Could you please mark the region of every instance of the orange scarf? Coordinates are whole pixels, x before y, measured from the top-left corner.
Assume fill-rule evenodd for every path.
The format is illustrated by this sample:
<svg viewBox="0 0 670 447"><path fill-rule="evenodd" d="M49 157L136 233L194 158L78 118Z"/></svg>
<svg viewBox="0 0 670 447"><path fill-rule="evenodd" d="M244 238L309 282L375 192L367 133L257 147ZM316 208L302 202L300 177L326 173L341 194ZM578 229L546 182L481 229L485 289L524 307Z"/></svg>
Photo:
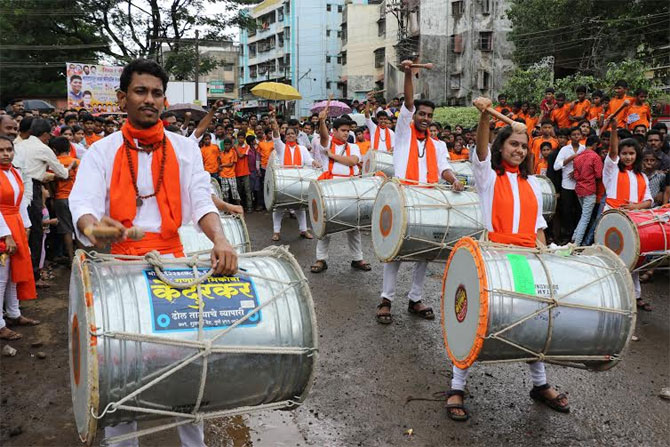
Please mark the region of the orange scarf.
<svg viewBox="0 0 670 447"><path fill-rule="evenodd" d="M627 169L622 172L620 171L617 178L617 186L616 197L614 198L606 197L606 204L612 208L618 208L626 204L630 203L630 179L628 173L629 169ZM642 174L639 173L635 175L637 182L637 192L638 194L637 203L642 202L646 191L646 183Z"/></svg>
<svg viewBox="0 0 670 447"><path fill-rule="evenodd" d="M89 147L93 144L103 138L94 133L90 134L92 135L85 135L85 140L88 147Z"/></svg>
<svg viewBox="0 0 670 447"><path fill-rule="evenodd" d="M283 161L284 166L302 166L302 161L300 148L296 142L287 142L285 146L284 153L284 163ZM293 149L293 156L291 153Z"/></svg>
<svg viewBox="0 0 670 447"><path fill-rule="evenodd" d="M75 159L77 158L76 148L75 148L74 144L71 143L70 145L70 149L69 156Z"/></svg>
<svg viewBox="0 0 670 447"><path fill-rule="evenodd" d="M22 179L16 170L10 165L0 165L0 168L4 171L10 171L14 177L19 188L19 192L16 202L14 198L15 191L12 185L4 174L0 173L0 210L11 232L11 235L17 246L17 251L11 257L11 281L17 285L17 295L19 300L27 300L36 299L37 297L31 259L25 227L19 211L24 192L24 187Z"/></svg>
<svg viewBox="0 0 670 447"><path fill-rule="evenodd" d="M439 177L436 150L432 138L428 137L425 132L420 132L415 129L414 123L410 125L412 134L410 144L409 156L405 176L406 184L416 184L419 180L419 162L418 139L420 137L425 140L425 152L427 168L427 175L426 177L427 183L438 183Z"/></svg>
<svg viewBox="0 0 670 447"><path fill-rule="evenodd" d="M171 253L177 255L183 251L177 232L182 223L182 212L179 165L175 151L169 139L165 135L163 124L160 120L153 126L147 129L135 129L127 120L121 129L124 139L132 146L136 138L141 145L158 147L153 152L151 167L154 189L157 185L163 156L163 142L165 138L165 161L163 181L160 189L155 197L157 201L161 217L161 231L157 240L149 234L143 241L127 241L112 245L112 254L118 254L128 253L132 246L145 252L132 253L142 255L151 250L158 250L162 254ZM133 182L137 180L132 178L124 144L116 151L110 186L110 217L121 222L127 228L131 227L137 212L136 198ZM138 168L138 151L130 149L130 155L136 176ZM154 241L155 243L144 243Z"/></svg>
<svg viewBox="0 0 670 447"><path fill-rule="evenodd" d="M334 165L335 161L331 158L329 158L329 166L327 171L323 172L317 180L327 180L331 179L336 176L339 177L354 177L354 172L353 165L349 167L349 176L333 174L332 172ZM333 137L331 140L331 144L329 150L330 153L336 153L336 146L345 144L345 153L348 158L350 155L350 147L348 143L337 138Z"/></svg>
<svg viewBox="0 0 670 447"><path fill-rule="evenodd" d="M537 198L528 180L523 178L519 174L518 167L512 167L503 162L506 172L502 175L497 175L494 190L492 213L492 230L488 235L492 242L528 247L536 247L536 226L538 207ZM517 172L517 179L520 208L518 233L513 233L514 219L514 200L511 183L507 172Z"/></svg>
<svg viewBox="0 0 670 447"><path fill-rule="evenodd" d="M388 128L384 128L385 134L385 139L386 151L388 152L392 152L391 145L391 141L390 132L389 132ZM375 150L379 150L380 129L379 125L376 129L374 139L374 148Z"/></svg>

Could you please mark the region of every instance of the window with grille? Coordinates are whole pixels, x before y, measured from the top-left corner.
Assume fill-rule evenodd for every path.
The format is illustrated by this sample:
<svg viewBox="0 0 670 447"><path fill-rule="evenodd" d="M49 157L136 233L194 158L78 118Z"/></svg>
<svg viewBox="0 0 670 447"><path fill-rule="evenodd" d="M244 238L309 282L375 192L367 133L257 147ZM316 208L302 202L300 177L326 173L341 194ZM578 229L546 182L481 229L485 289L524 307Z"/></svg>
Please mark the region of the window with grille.
<svg viewBox="0 0 670 447"><path fill-rule="evenodd" d="M486 31L487 32L480 32L480 45L479 47L481 51L492 51L492 34L494 33L490 32Z"/></svg>

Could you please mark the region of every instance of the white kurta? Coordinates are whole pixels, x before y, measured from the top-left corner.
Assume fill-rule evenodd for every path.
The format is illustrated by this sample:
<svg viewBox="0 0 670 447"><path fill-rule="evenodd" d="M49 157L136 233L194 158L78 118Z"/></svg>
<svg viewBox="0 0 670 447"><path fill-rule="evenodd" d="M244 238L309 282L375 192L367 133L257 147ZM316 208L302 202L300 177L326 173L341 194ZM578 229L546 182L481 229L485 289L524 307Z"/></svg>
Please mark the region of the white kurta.
<svg viewBox="0 0 670 447"><path fill-rule="evenodd" d="M300 151L302 163L303 166L311 166L313 161L312 155L309 151L305 146L299 144L291 150L292 159L295 159L295 155L294 152L297 146ZM277 161L282 164L284 163L284 152L286 148L286 144L279 138L273 138L274 150L276 151Z"/></svg>
<svg viewBox="0 0 670 447"><path fill-rule="evenodd" d="M109 192L116 153L122 143L122 133L118 131L91 145L78 170L77 177L69 199L69 204L77 237L84 245L91 245L90 241L78 229L77 222L83 215L90 214L99 219L109 214ZM166 135L172 144L178 160L182 210L182 225L192 222L199 231L198 221L207 214L218 212L211 198L210 175L204 170L201 152L193 140L166 130ZM142 228L147 232L161 232L161 217L156 198L143 199L143 205L137 208L137 213L132 225ZM153 179L151 167L153 155L138 151L137 184L140 195L149 195L154 193ZM165 182L177 180L166 178ZM135 194L131 189L127 194Z"/></svg>
<svg viewBox="0 0 670 447"><path fill-rule="evenodd" d="M395 144L393 155L395 176L402 179L406 179L406 173L410 152L410 146L412 137L411 124L415 108L408 110L403 103L396 123ZM448 160L448 151L445 144L434 140L433 141L436 151L436 155L438 167L438 177L440 177L445 170L453 170ZM423 155L418 161L419 175L418 181L422 183L427 183L427 158L425 155L425 141L418 141L418 153Z"/></svg>
<svg viewBox="0 0 670 447"><path fill-rule="evenodd" d="M371 149L383 151L387 151L386 142L386 132L380 128L380 132L379 143L377 147L374 147L375 139L375 133L378 127L370 118L366 118L366 125L369 131L370 135ZM395 133L392 129L388 129L390 140L391 149L393 150L395 146Z"/></svg>
<svg viewBox="0 0 670 447"><path fill-rule="evenodd" d="M609 155L605 157L602 178L606 193L606 197L611 198L617 198L618 177L619 171L618 165L619 161L619 156L616 160L612 160ZM625 170L629 178L629 184L630 186L627 200L631 203L638 203L638 183L635 174L632 170ZM652 200L650 192L648 177L643 173L642 174L646 185L645 192L642 201ZM611 209L610 205L606 205L605 210Z"/></svg>
<svg viewBox="0 0 670 447"><path fill-rule="evenodd" d="M585 146L579 145L577 152L575 152L572 145L568 144L560 149L554 164L554 170L562 170L562 181L561 186L565 189L574 190L576 186L576 181L570 176L574 170L574 160L566 164L565 164L564 160L576 153L580 153L586 150Z"/></svg>
<svg viewBox="0 0 670 447"><path fill-rule="evenodd" d="M314 157L316 160L321 162L323 171L328 171L330 159L327 154L330 149L331 139L329 138L328 144L325 148L320 144L320 137L313 142L315 150L314 153ZM333 165L332 175L340 176L344 176L348 177L350 174L350 167L335 161ZM360 148L354 143L349 143L350 152L350 156L357 156L360 163L361 160L361 155ZM335 152L337 155L346 156L346 144L335 146ZM353 175L358 175L359 173L358 167L356 164L353 168Z"/></svg>

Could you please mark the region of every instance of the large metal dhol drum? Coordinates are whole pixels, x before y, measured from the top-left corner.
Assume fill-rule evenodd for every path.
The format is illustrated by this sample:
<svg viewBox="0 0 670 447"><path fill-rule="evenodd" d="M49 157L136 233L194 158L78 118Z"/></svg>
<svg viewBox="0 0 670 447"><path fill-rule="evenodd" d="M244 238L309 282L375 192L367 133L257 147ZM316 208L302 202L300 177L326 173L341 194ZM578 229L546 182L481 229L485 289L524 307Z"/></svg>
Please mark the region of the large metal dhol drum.
<svg viewBox="0 0 670 447"><path fill-rule="evenodd" d="M160 258L161 269L148 264L142 258L129 262L116 260L110 255L88 256L79 250L72 268L69 305L70 381L77 429L82 441L90 444L94 440L98 423L104 426L131 421L177 416L189 421L242 413L259 409L294 408L305 399L313 381L318 337L313 304L308 284L299 265L285 248L272 247L263 251L241 255L239 259L239 274L233 277L209 277L197 288L193 286L194 268L182 260ZM208 269L208 262L203 262L196 274L203 275ZM164 277L181 288L170 287L162 281Z"/></svg>
<svg viewBox="0 0 670 447"><path fill-rule="evenodd" d="M370 150L362 157L362 174L373 174L381 171L382 172L389 177L395 177L395 171L393 161L393 153L375 150Z"/></svg>
<svg viewBox="0 0 670 447"><path fill-rule="evenodd" d="M660 256L670 256L670 206L652 209L632 211L614 209L606 211L601 217L595 229L595 243L605 245L617 254L631 271L640 266L647 255Z"/></svg>
<svg viewBox="0 0 670 447"><path fill-rule="evenodd" d="M548 177L540 175L535 175L541 190L543 205L543 217L548 221L553 217L556 211L557 203L557 194L554 186L552 182Z"/></svg>
<svg viewBox="0 0 670 447"><path fill-rule="evenodd" d="M223 195L222 191L221 186L218 180L214 178L211 178L210 185L211 183L212 193L213 195L222 200L223 200Z"/></svg>
<svg viewBox="0 0 670 447"><path fill-rule="evenodd" d="M305 208L308 206L307 202L308 190L310 182L317 179L321 175L322 171L311 167L284 167L276 163L268 163L264 183L264 197L266 208L270 211L279 208Z"/></svg>
<svg viewBox="0 0 670 447"><path fill-rule="evenodd" d="M428 187L403 185L396 178L383 184L375 201L372 214L372 241L375 254L381 262L397 261L446 259L453 244L464 235L477 237L484 231L478 195L472 191L455 192L444 186Z"/></svg>
<svg viewBox="0 0 670 447"><path fill-rule="evenodd" d="M466 186L472 187L476 186L471 162L466 160L461 161L450 161L450 164L456 177Z"/></svg>
<svg viewBox="0 0 670 447"><path fill-rule="evenodd" d="M245 222L244 217L239 215L235 215L220 213L221 222L227 241L234 247L238 254L246 253L251 251L251 246L249 236ZM203 251L208 251L213 248L213 244L203 232L198 232L193 224L191 224L180 227L179 232L185 254L190 254Z"/></svg>
<svg viewBox="0 0 670 447"><path fill-rule="evenodd" d="M449 357L459 368L467 368L477 361L528 361L539 360L598 370L609 369L618 362L633 333L636 314L635 300L631 275L618 257L604 246L581 247L571 252L567 250L542 251L498 245L464 238L454 248L445 269L441 309L444 342Z"/></svg>
<svg viewBox="0 0 670 447"><path fill-rule="evenodd" d="M374 175L368 175L362 177L336 178L331 180L315 181L311 183L308 193L309 214L313 231L318 238L340 232L369 228L371 223L372 210L377 193L385 180L384 176Z"/></svg>

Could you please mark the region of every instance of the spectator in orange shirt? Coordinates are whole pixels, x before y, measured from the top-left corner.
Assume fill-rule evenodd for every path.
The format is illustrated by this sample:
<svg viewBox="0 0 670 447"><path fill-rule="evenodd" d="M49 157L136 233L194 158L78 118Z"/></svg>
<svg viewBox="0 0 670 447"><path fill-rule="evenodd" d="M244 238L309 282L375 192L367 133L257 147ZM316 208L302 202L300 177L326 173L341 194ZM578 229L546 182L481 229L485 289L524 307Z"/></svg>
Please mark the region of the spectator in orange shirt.
<svg viewBox="0 0 670 447"><path fill-rule="evenodd" d="M499 94L498 97L498 104L494 109L501 113L507 115L509 112L510 107L508 103L507 102L507 96L504 94ZM494 119L494 122L496 122L496 127L501 127L500 124L501 122L503 127L505 124L503 122Z"/></svg>
<svg viewBox="0 0 670 447"><path fill-rule="evenodd" d="M566 104L565 100L566 100L565 94L559 92L556 96L556 103L551 113L551 119L559 129L571 127L571 122L569 118L570 112L570 104Z"/></svg>
<svg viewBox="0 0 670 447"><path fill-rule="evenodd" d="M69 141L64 137L59 137L51 141L50 145L54 151L60 163L69 169L69 178L57 181L55 187L54 204L53 202L54 209L58 223L55 230L56 234L62 236L66 254L71 264L74 252L73 236L74 228L68 200L75 181L78 164L77 159L71 156L70 151L71 147Z"/></svg>
<svg viewBox="0 0 670 447"><path fill-rule="evenodd" d="M528 131L529 137L532 137L533 132L540 121L540 117L537 112L537 106L534 104L528 104L527 112L525 115L525 119Z"/></svg>
<svg viewBox="0 0 670 447"><path fill-rule="evenodd" d="M450 157L450 161L469 160L469 150L463 146L461 141L458 140L454 142L453 147L449 152Z"/></svg>
<svg viewBox="0 0 670 447"><path fill-rule="evenodd" d="M602 127L602 123L604 118L603 114L604 112L603 103L603 92L600 90L596 90L592 95L592 102L588 112L586 118L589 122L592 128L598 129Z"/></svg>
<svg viewBox="0 0 670 447"><path fill-rule="evenodd" d="M648 95L647 89L639 89L635 91L635 99L628 108L626 120L627 121L628 129L633 130L638 126L642 125L645 126L645 131L649 128L651 120L651 111L649 106L646 102Z"/></svg>
<svg viewBox="0 0 670 447"><path fill-rule="evenodd" d="M553 149L552 144L547 141L541 143L540 148L541 156L535 165L535 175L541 175L545 176L547 172L548 164L547 159L551 153Z"/></svg>
<svg viewBox="0 0 670 447"><path fill-rule="evenodd" d="M205 133L199 143L200 148L203 159L204 168L210 175L212 177L218 180L219 176L219 147L211 143L211 134Z"/></svg>
<svg viewBox="0 0 670 447"><path fill-rule="evenodd" d="M262 176L264 180L264 174L271 154L274 150L274 144L272 140L271 131L270 127L263 130L263 135L259 138L258 145L259 151L261 155L261 166Z"/></svg>
<svg viewBox="0 0 670 447"><path fill-rule="evenodd" d="M101 139L101 137L95 132L96 124L96 118L88 114L83 117L82 122L83 122L85 138L84 140L86 144L87 150L92 144Z"/></svg>
<svg viewBox="0 0 670 447"><path fill-rule="evenodd" d="M627 100L632 103L634 98L627 96L628 83L624 80L618 80L615 84L614 88L615 96L610 99L606 115L608 116L612 114ZM617 116L617 127L622 128L627 128L628 107L625 107Z"/></svg>
<svg viewBox="0 0 670 447"><path fill-rule="evenodd" d="M569 116L568 117L572 125L577 123L586 118L588 113L591 106L590 101L586 97L586 86L578 86L575 91L578 99L571 103Z"/></svg>
<svg viewBox="0 0 670 447"><path fill-rule="evenodd" d="M541 158L541 145L546 142L550 143L553 150L559 147L558 141L554 137L554 130L552 122L549 120L543 120L541 124L541 133L540 137L533 139L531 147L531 154L532 158L531 162L531 166L536 166Z"/></svg>
<svg viewBox="0 0 670 447"><path fill-rule="evenodd" d="M365 139L365 132L367 129L363 127L360 127L355 130L356 144L359 148L362 156L366 154L370 148L371 142Z"/></svg>
<svg viewBox="0 0 670 447"><path fill-rule="evenodd" d="M238 133L235 148L237 159L235 165L235 172L238 191L242 199L242 205L246 210L247 214L253 212L253 204L250 180L250 171L248 163L248 159L249 147L246 143L247 130L243 122L242 127Z"/></svg>
<svg viewBox="0 0 670 447"><path fill-rule="evenodd" d="M233 148L233 141L229 138L224 138L220 144L219 163L220 169L219 173L221 186L223 195L223 201L240 205L240 197L237 188L235 169L235 165L237 161L237 152Z"/></svg>

